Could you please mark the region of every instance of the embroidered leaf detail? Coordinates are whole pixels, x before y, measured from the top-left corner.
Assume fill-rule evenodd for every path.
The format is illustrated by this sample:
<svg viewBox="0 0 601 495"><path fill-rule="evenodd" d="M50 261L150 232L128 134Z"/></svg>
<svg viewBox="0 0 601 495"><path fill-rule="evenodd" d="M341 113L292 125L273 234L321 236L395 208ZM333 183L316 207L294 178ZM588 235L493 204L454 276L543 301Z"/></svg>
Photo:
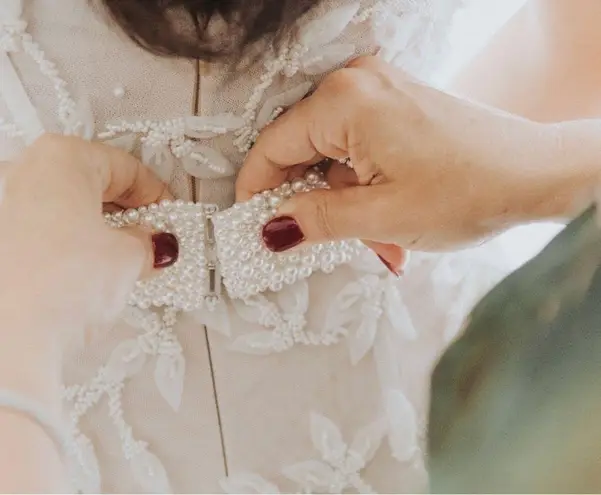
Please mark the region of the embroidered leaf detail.
<svg viewBox="0 0 601 495"><path fill-rule="evenodd" d="M69 116L66 123L67 130L72 133L74 130L76 135L81 138L89 141L95 136L95 119L92 107L89 99L84 97L77 102L75 110Z"/></svg>
<svg viewBox="0 0 601 495"><path fill-rule="evenodd" d="M279 94L273 96L267 99L258 113L255 122L256 128L261 129L266 126L279 108L285 109L303 99L313 86L311 82L305 82Z"/></svg>
<svg viewBox="0 0 601 495"><path fill-rule="evenodd" d="M389 441L391 450L394 457L401 462L405 462L410 460L414 457L418 450L418 427L416 413L413 406L402 391L398 390L391 390L386 393L385 404L387 417L389 424Z"/></svg>
<svg viewBox="0 0 601 495"><path fill-rule="evenodd" d="M398 354L398 345L392 337L390 329L385 328L377 336L373 350L375 364L378 377L380 384L383 389L397 387L401 380L401 372Z"/></svg>
<svg viewBox="0 0 601 495"><path fill-rule="evenodd" d="M310 49L322 47L337 38L341 34L351 21L358 11L360 6L360 2L355 2L330 11L321 17L310 22L302 28L299 33L299 39L300 43Z"/></svg>
<svg viewBox="0 0 601 495"><path fill-rule="evenodd" d="M398 53L403 51L417 33L424 35L419 31L423 24L420 20L421 16L417 13L406 13L401 17L394 15L387 15L373 27L374 40L379 48L378 56L388 62L391 62Z"/></svg>
<svg viewBox="0 0 601 495"><path fill-rule="evenodd" d="M351 333L348 338L351 363L354 365L358 364L373 347L378 327L379 319L369 314L364 314L355 332Z"/></svg>
<svg viewBox="0 0 601 495"><path fill-rule="evenodd" d="M398 334L409 340L417 340L417 331L414 325L407 307L402 299L398 286L393 280L389 280L384 294L385 298L384 304L386 316Z"/></svg>
<svg viewBox="0 0 601 495"><path fill-rule="evenodd" d="M303 315L307 312L309 304L309 288L307 280L301 280L291 285L284 286L277 294L278 303L282 311L287 314L299 314Z"/></svg>
<svg viewBox="0 0 601 495"><path fill-rule="evenodd" d="M340 66L354 55L355 51L355 45L351 44L334 44L320 49L314 52L312 51L305 55L301 60L301 64L303 71L306 75L320 75L331 71Z"/></svg>
<svg viewBox="0 0 601 495"><path fill-rule="evenodd" d="M226 113L215 116L190 116L185 119L185 134L189 137L199 139L208 139L234 131L244 126L246 121L241 117L230 113Z"/></svg>
<svg viewBox="0 0 601 495"><path fill-rule="evenodd" d="M175 411L180 408L183 391L185 374L185 359L181 353L170 353L168 354L161 354L157 359L154 376L157 387L162 396Z"/></svg>
<svg viewBox="0 0 601 495"><path fill-rule="evenodd" d="M335 298L328 310L325 321L325 328L330 331L334 331L346 333L350 325L360 319L361 317L358 305L363 295L364 290L362 285L358 282L351 282L342 289Z"/></svg>
<svg viewBox="0 0 601 495"><path fill-rule="evenodd" d="M312 490L323 487L329 487L335 479L335 473L333 468L323 462L315 460L310 460L286 467L282 471L283 475L290 480L298 484L309 492L310 494Z"/></svg>
<svg viewBox="0 0 601 495"><path fill-rule="evenodd" d="M201 179L212 179L232 176L236 174L236 170L229 160L219 152L207 146L197 144L189 155L181 160L187 173Z"/></svg>
<svg viewBox="0 0 601 495"><path fill-rule="evenodd" d="M224 299L220 298L213 309L205 307L192 313L192 315L196 321L202 325L206 326L209 330L217 332L227 337L231 337L231 324L229 314L228 307Z"/></svg>
<svg viewBox="0 0 601 495"><path fill-rule="evenodd" d="M118 345L111 354L107 362L105 374L110 380L119 381L137 374L142 368L146 362L147 356L142 349L136 340L126 340Z"/></svg>
<svg viewBox="0 0 601 495"><path fill-rule="evenodd" d="M141 159L143 163L153 170L162 181L166 182L170 182L175 166L175 158L168 147L164 145L154 145L154 146L143 144L141 151Z"/></svg>
<svg viewBox="0 0 601 495"><path fill-rule="evenodd" d="M153 454L147 451L142 451L133 457L130 462L133 476L135 481L145 493L150 493L161 494L172 493L172 491L166 471L160 460Z"/></svg>
<svg viewBox="0 0 601 495"><path fill-rule="evenodd" d="M235 299L231 301L236 312L244 321L251 323L259 323L262 315L261 307L264 300L263 296L256 296L243 300Z"/></svg>
<svg viewBox="0 0 601 495"><path fill-rule="evenodd" d="M260 331L243 335L235 339L231 346L233 351L257 355L266 355L277 351L280 346L278 345L279 341L272 332L264 331Z"/></svg>
<svg viewBox="0 0 601 495"><path fill-rule="evenodd" d="M336 298L336 303L338 304L339 310L346 310L351 308L356 307L356 305L364 295L364 287L360 282L356 281L348 284L340 291Z"/></svg>
<svg viewBox="0 0 601 495"><path fill-rule="evenodd" d="M232 494L276 494L280 493L278 489L274 484L270 483L260 476L252 473L241 473L227 478L227 479L220 481L220 486L225 493Z"/></svg>
<svg viewBox="0 0 601 495"><path fill-rule="evenodd" d="M360 460L357 470L363 469L373 458L380 447L386 431L386 421L379 419L368 425L357 432L349 448L349 455L355 455Z"/></svg>
<svg viewBox="0 0 601 495"><path fill-rule="evenodd" d="M314 446L320 453L326 461L333 458L343 455L347 447L337 426L329 419L319 414L313 412L310 417L311 429L311 438Z"/></svg>

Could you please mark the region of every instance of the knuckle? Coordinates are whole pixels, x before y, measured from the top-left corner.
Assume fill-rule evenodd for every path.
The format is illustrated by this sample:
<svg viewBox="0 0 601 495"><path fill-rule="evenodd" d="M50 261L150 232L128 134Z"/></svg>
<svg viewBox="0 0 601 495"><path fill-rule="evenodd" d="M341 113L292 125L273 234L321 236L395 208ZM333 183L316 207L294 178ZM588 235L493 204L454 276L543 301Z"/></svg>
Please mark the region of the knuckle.
<svg viewBox="0 0 601 495"><path fill-rule="evenodd" d="M369 75L358 70L344 68L333 73L326 77L322 86L328 89L332 93L336 95L352 96L356 98L360 98L367 96L366 85L366 80Z"/></svg>
<svg viewBox="0 0 601 495"><path fill-rule="evenodd" d="M328 76L322 84L328 95L328 98L332 97L341 98L346 102L345 106L348 110L364 118L381 109L381 105L385 98L383 91L386 87L386 83L381 74L361 69L347 69L346 68L335 72ZM349 101L353 103L349 107L348 103Z"/></svg>

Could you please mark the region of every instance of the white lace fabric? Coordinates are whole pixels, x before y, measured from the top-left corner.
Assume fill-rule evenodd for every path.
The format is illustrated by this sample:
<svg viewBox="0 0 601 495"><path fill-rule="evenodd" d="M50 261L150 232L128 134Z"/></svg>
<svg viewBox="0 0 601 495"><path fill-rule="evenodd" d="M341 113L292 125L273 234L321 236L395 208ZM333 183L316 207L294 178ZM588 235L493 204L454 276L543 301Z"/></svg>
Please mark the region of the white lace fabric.
<svg viewBox="0 0 601 495"><path fill-rule="evenodd" d="M85 349L67 354L64 395L71 437L69 454L74 488L83 492L196 492L263 493L290 492L413 492L426 490L423 443L429 372L436 356L456 332L471 304L507 271L499 251L492 245L446 256L414 254L403 278L396 280L372 254L362 251L341 259L345 264L271 287L229 298L236 285L227 286L208 306L151 309L152 304L131 305L117 327L99 331ZM201 78L198 115L193 115L195 68L190 62L160 59L145 53L107 26L107 20L80 0L1 0L0 5L0 55L12 70L0 74L0 157L24 145L39 129L76 134L134 151L185 200L191 199L190 176L197 177L199 199L223 212L232 206L235 174L259 129L309 92L323 76L357 54L375 53L425 79L442 53L450 22L461 0L326 0L306 16L297 39L231 81L215 67ZM10 101L16 76L39 120L24 118ZM226 235L219 261L226 259L229 239ZM225 232L234 225L226 215Z"/></svg>

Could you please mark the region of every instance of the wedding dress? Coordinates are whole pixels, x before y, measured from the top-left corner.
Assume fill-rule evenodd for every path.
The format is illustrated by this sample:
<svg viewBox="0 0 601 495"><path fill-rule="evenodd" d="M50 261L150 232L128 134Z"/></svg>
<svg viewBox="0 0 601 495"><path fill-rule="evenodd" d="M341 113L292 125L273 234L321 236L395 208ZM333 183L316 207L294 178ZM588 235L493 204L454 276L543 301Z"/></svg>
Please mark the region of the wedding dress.
<svg viewBox="0 0 601 495"><path fill-rule="evenodd" d="M430 369L446 343L455 335L472 303L508 270L494 244L447 255L413 254L403 276L395 279L374 256L354 242L329 244L290 255L270 255L256 239L262 223L288 195L324 185L316 174L232 208L235 174L259 130L312 90L321 77L358 54L374 53L427 81L444 55L449 26L462 0L325 0L303 17L300 30L292 42L233 79L221 68L152 56L130 42L98 9L85 0L0 0L0 159L10 157L45 131L73 134L109 143L137 154L167 182L181 200L106 218L114 226L144 222L176 232L182 244L181 261L154 282L137 286L121 322L112 329L97 329L88 343L67 353L64 377L65 418L72 434L68 460L73 487L80 492L227 492L231 493L324 492L415 492L427 489L423 441Z"/></svg>

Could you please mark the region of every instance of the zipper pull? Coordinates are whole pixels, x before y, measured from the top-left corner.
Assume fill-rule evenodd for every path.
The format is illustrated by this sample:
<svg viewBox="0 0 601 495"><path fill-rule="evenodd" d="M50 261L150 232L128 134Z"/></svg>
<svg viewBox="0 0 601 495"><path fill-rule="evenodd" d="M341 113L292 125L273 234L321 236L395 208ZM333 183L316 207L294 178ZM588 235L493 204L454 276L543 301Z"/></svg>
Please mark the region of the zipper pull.
<svg viewBox="0 0 601 495"><path fill-rule="evenodd" d="M208 271L207 290L207 294L205 300L209 307L214 306L220 298L222 285L219 270L217 255L215 232L214 223L212 217L218 210L215 205L206 205L204 208L204 229L206 266Z"/></svg>

